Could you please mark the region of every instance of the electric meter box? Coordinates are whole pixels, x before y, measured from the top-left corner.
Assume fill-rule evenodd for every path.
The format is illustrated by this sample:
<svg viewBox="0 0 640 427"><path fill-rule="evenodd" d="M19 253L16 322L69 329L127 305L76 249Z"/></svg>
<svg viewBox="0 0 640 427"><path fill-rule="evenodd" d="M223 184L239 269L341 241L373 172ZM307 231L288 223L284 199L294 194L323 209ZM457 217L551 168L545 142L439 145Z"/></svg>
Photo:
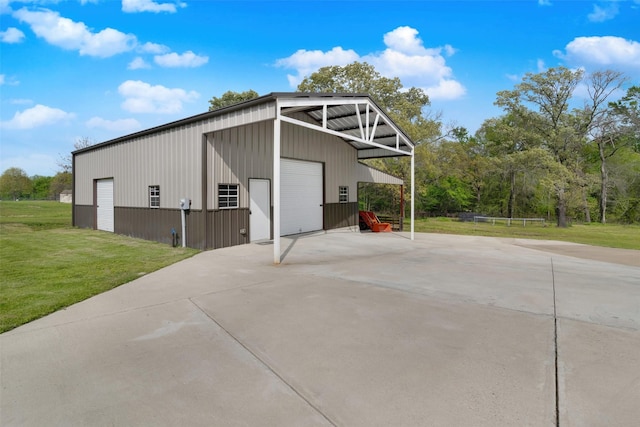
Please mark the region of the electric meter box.
<svg viewBox="0 0 640 427"><path fill-rule="evenodd" d="M190 199L186 198L182 199L180 199L180 209L183 210L188 210L190 209L191 201Z"/></svg>

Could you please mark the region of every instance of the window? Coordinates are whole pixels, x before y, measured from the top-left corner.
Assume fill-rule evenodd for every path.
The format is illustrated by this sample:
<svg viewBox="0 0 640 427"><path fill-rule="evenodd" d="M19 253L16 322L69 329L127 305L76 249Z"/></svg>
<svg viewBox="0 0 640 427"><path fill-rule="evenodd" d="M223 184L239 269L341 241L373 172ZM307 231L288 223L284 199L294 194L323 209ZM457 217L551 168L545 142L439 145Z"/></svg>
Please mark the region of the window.
<svg viewBox="0 0 640 427"><path fill-rule="evenodd" d="M219 208L224 209L239 208L238 191L238 184L219 184L218 193Z"/></svg>
<svg viewBox="0 0 640 427"><path fill-rule="evenodd" d="M339 186L339 202L342 203L348 203L349 199L349 195L348 186Z"/></svg>
<svg viewBox="0 0 640 427"><path fill-rule="evenodd" d="M153 186L149 186L149 207L152 208L159 208L160 206L160 186L158 185L151 185Z"/></svg>

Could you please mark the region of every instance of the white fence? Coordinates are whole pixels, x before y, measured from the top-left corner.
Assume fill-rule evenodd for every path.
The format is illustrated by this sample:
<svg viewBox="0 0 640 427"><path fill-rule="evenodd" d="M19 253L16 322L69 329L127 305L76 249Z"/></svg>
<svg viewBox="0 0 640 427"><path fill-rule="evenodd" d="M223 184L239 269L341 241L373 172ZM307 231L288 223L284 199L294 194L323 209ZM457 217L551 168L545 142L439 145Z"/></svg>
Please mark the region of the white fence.
<svg viewBox="0 0 640 427"><path fill-rule="evenodd" d="M544 225L546 220L543 218L514 218L496 217L478 216L474 216L474 224L477 224L479 222L491 222L493 226L498 222L504 222L507 226L511 226L512 222L518 222L516 223L522 222L523 227L527 225L527 222L534 223L538 222Z"/></svg>

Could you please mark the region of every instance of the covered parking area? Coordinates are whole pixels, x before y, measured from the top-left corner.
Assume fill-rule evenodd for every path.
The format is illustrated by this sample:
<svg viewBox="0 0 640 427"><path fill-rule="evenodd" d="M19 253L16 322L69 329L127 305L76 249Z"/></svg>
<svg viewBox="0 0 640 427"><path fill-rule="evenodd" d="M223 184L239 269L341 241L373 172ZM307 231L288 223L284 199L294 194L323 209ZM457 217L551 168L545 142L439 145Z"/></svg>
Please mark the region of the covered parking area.
<svg viewBox="0 0 640 427"><path fill-rule="evenodd" d="M315 94L307 96L300 94L293 96L285 94L274 94L276 101L276 114L274 122L273 179L273 221L274 235L273 255L275 264L281 263L281 221L282 217L281 204L282 177L281 172L281 123L283 122L339 137L356 149L358 160L375 158L411 156L410 239L414 240L414 183L415 171L414 152L415 146L408 137L366 94L341 95L331 94ZM367 174L362 172L363 166L358 164L354 172L359 178ZM310 120L302 120L298 113L304 113Z"/></svg>

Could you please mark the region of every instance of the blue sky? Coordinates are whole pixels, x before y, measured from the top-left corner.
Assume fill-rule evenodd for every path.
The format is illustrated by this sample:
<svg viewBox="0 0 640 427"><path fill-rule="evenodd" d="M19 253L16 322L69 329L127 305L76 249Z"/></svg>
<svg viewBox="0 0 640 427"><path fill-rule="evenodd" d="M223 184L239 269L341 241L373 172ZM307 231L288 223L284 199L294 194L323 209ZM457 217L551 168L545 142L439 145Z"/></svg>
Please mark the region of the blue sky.
<svg viewBox="0 0 640 427"><path fill-rule="evenodd" d="M523 0L517 1L309 1L33 0L0 0L0 172L14 166L24 169L28 175L55 175L59 156L68 154L79 137L99 142L207 111L208 100L229 90L240 91L252 89L261 94L294 90L303 77L326 65L345 65L356 60L372 63L383 76L400 77L405 86L421 87L430 95L432 114L441 114L444 123L464 126L474 133L484 120L502 114L493 104L498 91L513 88L525 74L561 65L591 71L610 69L625 72L630 84L640 85L640 0L602 1Z"/></svg>

